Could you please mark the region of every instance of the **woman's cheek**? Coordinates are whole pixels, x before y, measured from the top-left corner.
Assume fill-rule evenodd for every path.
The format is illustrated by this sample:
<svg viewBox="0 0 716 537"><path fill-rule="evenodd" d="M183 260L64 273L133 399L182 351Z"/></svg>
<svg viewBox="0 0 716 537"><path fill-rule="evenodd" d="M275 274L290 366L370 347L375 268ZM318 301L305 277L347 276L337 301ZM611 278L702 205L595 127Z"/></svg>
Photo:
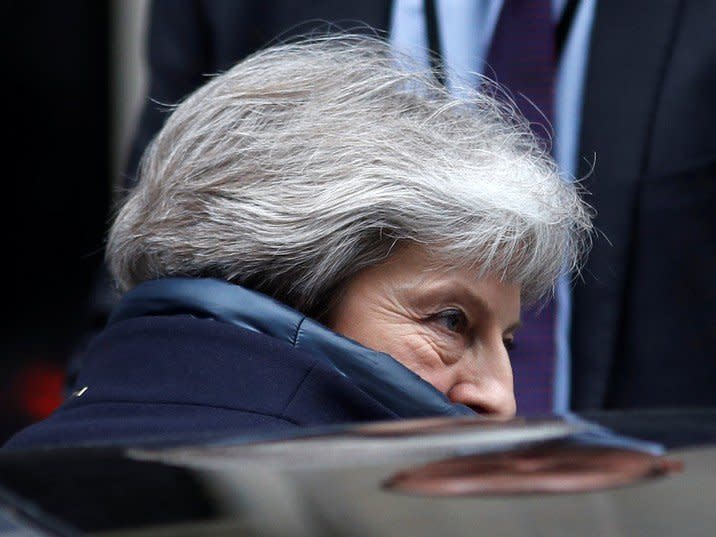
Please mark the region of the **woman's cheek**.
<svg viewBox="0 0 716 537"><path fill-rule="evenodd" d="M441 391L445 393L451 385L450 378L452 365L460 359L459 345L428 331L419 330L399 338L395 342L399 342L390 354L397 360Z"/></svg>

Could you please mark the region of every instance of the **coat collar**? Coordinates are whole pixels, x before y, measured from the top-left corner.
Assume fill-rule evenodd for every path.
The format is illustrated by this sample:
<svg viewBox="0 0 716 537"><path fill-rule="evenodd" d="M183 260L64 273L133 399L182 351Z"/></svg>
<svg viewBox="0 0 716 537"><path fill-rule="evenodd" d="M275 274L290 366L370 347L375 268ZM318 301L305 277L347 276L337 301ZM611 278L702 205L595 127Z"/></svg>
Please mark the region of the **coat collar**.
<svg viewBox="0 0 716 537"><path fill-rule="evenodd" d="M334 332L297 311L267 296L224 281L213 279L168 278L145 282L128 292L114 309L108 321L108 326L132 318L145 316L190 314L202 318L209 318L276 338L310 354L347 377L367 394L403 418L431 416L474 416L475 412L463 405L451 403L445 395L388 355L371 350Z"/></svg>

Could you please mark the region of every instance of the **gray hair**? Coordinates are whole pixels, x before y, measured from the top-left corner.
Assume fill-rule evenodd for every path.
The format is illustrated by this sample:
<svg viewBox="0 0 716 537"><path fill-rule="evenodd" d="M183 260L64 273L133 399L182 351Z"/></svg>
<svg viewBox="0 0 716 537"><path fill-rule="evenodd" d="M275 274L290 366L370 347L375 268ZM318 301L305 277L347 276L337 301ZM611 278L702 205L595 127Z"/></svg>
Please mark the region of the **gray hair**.
<svg viewBox="0 0 716 537"><path fill-rule="evenodd" d="M472 267L477 278L490 275L522 285L524 301L533 302L551 291L561 270L575 268L589 241L590 215L574 184L559 178L554 162L519 115L484 91L461 89L458 97L448 92L429 71L416 69L377 38L341 36L280 45L258 52L207 83L176 108L141 160L139 183L117 215L109 236L107 261L120 290L125 291L143 281L170 276L218 277L264 293L319 319L333 303L346 282L361 269L383 262L397 243L417 242L433 253L441 266Z"/></svg>

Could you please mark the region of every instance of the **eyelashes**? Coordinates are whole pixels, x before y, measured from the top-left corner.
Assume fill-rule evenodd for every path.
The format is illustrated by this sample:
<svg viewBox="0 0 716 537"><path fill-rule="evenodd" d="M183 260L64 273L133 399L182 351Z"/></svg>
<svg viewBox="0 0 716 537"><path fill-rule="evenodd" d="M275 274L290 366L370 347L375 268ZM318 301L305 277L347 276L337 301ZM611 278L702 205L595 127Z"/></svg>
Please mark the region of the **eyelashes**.
<svg viewBox="0 0 716 537"><path fill-rule="evenodd" d="M469 320L467 314L459 308L448 308L430 316L428 320L443 329L453 334L468 336ZM514 351L515 346L515 342L513 337L503 339L503 345L508 352Z"/></svg>
<svg viewBox="0 0 716 537"><path fill-rule="evenodd" d="M468 319L466 314L461 310L457 308L450 308L441 311L429 317L429 319L443 328L451 332L458 334L462 334L466 332L468 325Z"/></svg>

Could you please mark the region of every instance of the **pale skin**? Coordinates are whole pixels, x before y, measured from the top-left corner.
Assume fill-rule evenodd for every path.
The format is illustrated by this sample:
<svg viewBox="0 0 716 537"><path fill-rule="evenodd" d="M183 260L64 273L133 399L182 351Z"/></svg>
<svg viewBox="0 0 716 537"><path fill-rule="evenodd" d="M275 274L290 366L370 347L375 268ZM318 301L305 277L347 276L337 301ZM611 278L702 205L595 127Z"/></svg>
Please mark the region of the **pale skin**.
<svg viewBox="0 0 716 537"><path fill-rule="evenodd" d="M513 417L516 410L512 373L508 350L519 326L520 306L520 286L491 277L476 279L473 271L466 269L437 269L424 248L410 245L392 254L385 263L365 269L349 282L342 299L333 312L329 325L336 331L370 348L387 353L444 393L451 401L469 406L482 414L499 417Z"/></svg>

